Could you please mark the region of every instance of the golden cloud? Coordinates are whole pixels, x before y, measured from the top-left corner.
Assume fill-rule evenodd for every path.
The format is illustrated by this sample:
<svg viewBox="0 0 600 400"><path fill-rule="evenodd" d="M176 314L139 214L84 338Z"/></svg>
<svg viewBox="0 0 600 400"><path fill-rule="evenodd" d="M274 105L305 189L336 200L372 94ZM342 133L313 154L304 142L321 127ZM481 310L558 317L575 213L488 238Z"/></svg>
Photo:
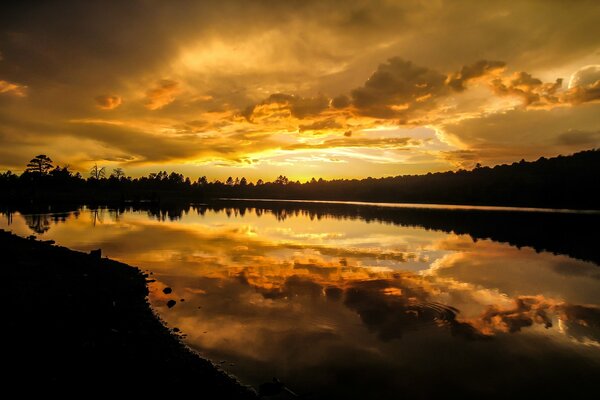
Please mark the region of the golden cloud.
<svg viewBox="0 0 600 400"><path fill-rule="evenodd" d="M519 72L508 78L499 78L495 79L491 82L491 86L496 94L500 96L516 96L522 99L524 106L540 107L550 105L555 105L561 102L557 92L562 86L563 79L559 78L553 83L543 83L540 79L534 78L531 74L524 72Z"/></svg>
<svg viewBox="0 0 600 400"><path fill-rule="evenodd" d="M26 97L26 92L27 86L22 85L15 83L9 82L5 80L0 80L0 94L11 94L18 97Z"/></svg>
<svg viewBox="0 0 600 400"><path fill-rule="evenodd" d="M147 91L146 96L147 100L145 105L148 109L152 110L156 110L161 108L173 102L176 96L180 90L179 83L172 80L164 79L157 82L155 87Z"/></svg>
<svg viewBox="0 0 600 400"><path fill-rule="evenodd" d="M100 95L94 98L98 108L105 110L110 110L114 109L118 107L122 104L122 98L118 96L114 95Z"/></svg>
<svg viewBox="0 0 600 400"><path fill-rule="evenodd" d="M409 137L391 138L373 138L369 137L353 138L344 134L344 138L338 138L328 139L320 143L299 143L288 146L283 149L287 150L310 149L345 148L350 148L363 147L393 149L400 149L412 146L417 146L423 143L419 140L413 139Z"/></svg>

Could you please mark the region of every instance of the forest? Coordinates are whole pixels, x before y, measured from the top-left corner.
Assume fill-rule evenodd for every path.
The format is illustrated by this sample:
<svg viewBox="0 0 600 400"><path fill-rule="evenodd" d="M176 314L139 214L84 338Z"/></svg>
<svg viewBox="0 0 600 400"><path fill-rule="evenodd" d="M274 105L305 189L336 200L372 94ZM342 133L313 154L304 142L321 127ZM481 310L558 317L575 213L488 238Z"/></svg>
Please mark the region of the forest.
<svg viewBox="0 0 600 400"><path fill-rule="evenodd" d="M105 168L94 165L87 178L65 166L54 165L48 155L38 155L31 160L21 175L9 172L0 173L0 204L6 207L18 204L20 208L29 207L127 204L131 203L202 202L223 198L321 200L442 204L452 204L594 209L600 209L600 149L592 149L565 156L546 158L542 157L535 161L522 161L490 167L477 165L474 169L379 178L322 180L314 178L303 183L280 176L272 181L249 182L245 177L210 181L205 175L193 180L177 172L160 171L146 176L133 178L126 175L120 167L107 174Z"/></svg>

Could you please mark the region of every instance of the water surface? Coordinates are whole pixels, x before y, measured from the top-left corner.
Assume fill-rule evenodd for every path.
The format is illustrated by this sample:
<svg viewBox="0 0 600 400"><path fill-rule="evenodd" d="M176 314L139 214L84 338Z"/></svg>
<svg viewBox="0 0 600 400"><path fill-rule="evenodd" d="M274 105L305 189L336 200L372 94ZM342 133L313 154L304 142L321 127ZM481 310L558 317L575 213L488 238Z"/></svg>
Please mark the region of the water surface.
<svg viewBox="0 0 600 400"><path fill-rule="evenodd" d="M258 202L228 202L211 205L148 210L89 210L52 214L2 214L0 226L22 235L35 235L81 251L102 248L104 255L151 271L156 282L152 284L150 300L164 321L184 334L186 343L245 383L256 386L276 376L295 392L307 398L429 398L450 393L475 396L501 397L505 395L574 393L593 387L600 368L600 273L597 250L588 244L597 241L595 216L516 212L438 210L434 211L366 208L358 204L285 204ZM167 307L167 300L177 300L175 307ZM168 295L162 292L166 286L174 290Z"/></svg>

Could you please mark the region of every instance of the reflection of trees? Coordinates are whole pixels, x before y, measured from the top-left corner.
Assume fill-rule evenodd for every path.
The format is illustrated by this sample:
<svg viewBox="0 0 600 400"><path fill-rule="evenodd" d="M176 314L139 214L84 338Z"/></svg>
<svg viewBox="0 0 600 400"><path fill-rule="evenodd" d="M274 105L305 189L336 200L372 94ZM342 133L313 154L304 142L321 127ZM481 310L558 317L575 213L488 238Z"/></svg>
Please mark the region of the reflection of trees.
<svg viewBox="0 0 600 400"><path fill-rule="evenodd" d="M5 214L7 219L7 224L10 226L12 224L13 220L13 212L9 211L5 213L2 214Z"/></svg>
<svg viewBox="0 0 600 400"><path fill-rule="evenodd" d="M186 205L184 206L158 207L152 207L146 210L149 217L150 217L159 221L176 221L181 219L184 213L187 213L190 207L191 206Z"/></svg>
<svg viewBox="0 0 600 400"><path fill-rule="evenodd" d="M47 214L34 214L32 215L26 215L24 216L26 223L30 229L34 232L38 234L43 234L50 229L50 221Z"/></svg>
<svg viewBox="0 0 600 400"><path fill-rule="evenodd" d="M101 208L99 209L92 209L91 211L92 225L95 227L97 223L103 224L104 222L104 215L105 209Z"/></svg>
<svg viewBox="0 0 600 400"><path fill-rule="evenodd" d="M279 202L250 201L219 201L206 207L215 212L225 211L228 216L233 213L232 208L242 209L246 212L252 212L259 216L263 214L273 214L278 221L284 221L288 218L302 216L314 221L326 218L357 220L411 227L421 227L427 229L470 235L474 239L489 239L519 247L531 247L538 251L548 251L600 264L600 249L597 245L597 228L600 224L600 214L498 211L402 208L323 203Z"/></svg>
<svg viewBox="0 0 600 400"><path fill-rule="evenodd" d="M105 209L96 210L93 215L94 223L101 221L105 212L109 212L110 217L117 220L124 211L146 212L149 217L161 221L178 221L186 214L192 212L198 215L203 215L208 211L219 213L223 212L229 217L236 216L272 214L278 221L300 216L313 220L332 218L343 220L358 220L411 227L421 227L427 229L470 235L474 239L489 239L519 247L531 247L538 251L548 251L600 264L600 250L597 245L597 226L600 226L600 214L587 214L497 211L399 208L389 207L363 206L351 204L308 203L249 201L220 201L209 204L195 204L177 203L162 205L140 203L111 210ZM43 220L30 225L45 229ZM58 214L53 214L55 219L63 218Z"/></svg>
<svg viewBox="0 0 600 400"><path fill-rule="evenodd" d="M55 213L53 214L27 214L23 215L26 223L30 229L34 232L38 234L43 234L48 231L49 231L52 224L64 223L72 213Z"/></svg>

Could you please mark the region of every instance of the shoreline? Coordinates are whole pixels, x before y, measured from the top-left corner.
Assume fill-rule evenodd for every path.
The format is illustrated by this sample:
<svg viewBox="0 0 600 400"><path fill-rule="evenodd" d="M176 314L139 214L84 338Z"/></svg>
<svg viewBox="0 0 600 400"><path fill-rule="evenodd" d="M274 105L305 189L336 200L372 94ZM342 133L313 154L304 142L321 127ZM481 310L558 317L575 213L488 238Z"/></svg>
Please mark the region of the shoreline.
<svg viewBox="0 0 600 400"><path fill-rule="evenodd" d="M205 398L257 399L256 392L200 356L182 342L176 333L167 328L151 308L148 299L148 276L136 267L112 260L54 245L53 241L41 241L23 238L0 228L0 251L4 259L3 270L5 281L4 324L8 337L4 360L9 370L4 380L16 388L73 390L80 388L105 390L109 389L145 391L166 390L175 393L184 390L193 390Z"/></svg>

